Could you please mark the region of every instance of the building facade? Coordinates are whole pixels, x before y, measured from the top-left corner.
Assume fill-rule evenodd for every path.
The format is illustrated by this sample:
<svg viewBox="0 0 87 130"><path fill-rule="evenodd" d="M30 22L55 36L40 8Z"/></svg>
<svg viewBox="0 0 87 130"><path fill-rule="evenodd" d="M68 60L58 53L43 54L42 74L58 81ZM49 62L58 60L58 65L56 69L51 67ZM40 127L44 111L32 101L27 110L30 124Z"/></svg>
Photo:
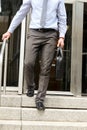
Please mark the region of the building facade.
<svg viewBox="0 0 87 130"><path fill-rule="evenodd" d="M65 46L63 52L64 54L63 65L61 68L62 73L63 71L63 75L62 79L57 79L56 81L55 72L55 57L52 64L50 80L48 90L48 94L54 95L69 95L80 96L87 95L87 43L86 45L87 37L87 1L85 0L65 0L65 3L67 15L67 31L65 39ZM24 61L25 48L27 40L27 36L29 32L28 26L30 18L30 13L29 13L22 23L14 32L9 42L6 53L7 57L4 58L3 70L2 79L2 86L6 86L6 90L9 91L9 90L18 92L18 94L22 94L23 93L23 89L25 85L24 82L24 75L23 71ZM19 1L13 0L1 0L0 7L0 43L2 43L1 37L3 33L5 33L13 17L19 8L22 3L22 0L17 0ZM36 86L38 86L38 80L39 74L38 76L39 68L39 64L40 63L36 62L35 72L35 76ZM5 62L7 62L7 68L5 72L5 69ZM8 3L6 5L5 1L6 2Z"/></svg>

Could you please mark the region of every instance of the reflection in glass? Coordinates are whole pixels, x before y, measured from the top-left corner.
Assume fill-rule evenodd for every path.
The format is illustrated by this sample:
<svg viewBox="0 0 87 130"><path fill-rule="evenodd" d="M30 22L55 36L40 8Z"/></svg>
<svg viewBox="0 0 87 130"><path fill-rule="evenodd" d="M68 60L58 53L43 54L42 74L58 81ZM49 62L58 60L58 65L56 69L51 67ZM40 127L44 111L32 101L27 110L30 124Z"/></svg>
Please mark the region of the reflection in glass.
<svg viewBox="0 0 87 130"><path fill-rule="evenodd" d="M19 8L22 3L22 0L1 0L1 14L4 15L8 15L6 16L10 15L11 16L15 14Z"/></svg>

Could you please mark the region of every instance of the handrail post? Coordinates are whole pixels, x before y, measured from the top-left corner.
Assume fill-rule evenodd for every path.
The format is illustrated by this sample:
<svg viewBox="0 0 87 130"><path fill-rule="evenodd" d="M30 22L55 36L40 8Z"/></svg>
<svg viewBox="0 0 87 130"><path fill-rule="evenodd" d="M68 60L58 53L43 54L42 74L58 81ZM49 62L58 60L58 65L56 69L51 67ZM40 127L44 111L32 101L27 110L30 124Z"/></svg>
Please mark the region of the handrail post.
<svg viewBox="0 0 87 130"><path fill-rule="evenodd" d="M7 66L8 54L8 44L6 44L5 51L5 57L4 70L4 75L3 88L3 93L6 94L6 85L7 73Z"/></svg>
<svg viewBox="0 0 87 130"><path fill-rule="evenodd" d="M3 62L4 52L6 44L6 40L4 40L1 48L0 55L0 107L1 105L1 92L2 80L2 70Z"/></svg>
<svg viewBox="0 0 87 130"><path fill-rule="evenodd" d="M2 79L2 61L1 63L2 60L0 56L0 107L1 105L1 91Z"/></svg>

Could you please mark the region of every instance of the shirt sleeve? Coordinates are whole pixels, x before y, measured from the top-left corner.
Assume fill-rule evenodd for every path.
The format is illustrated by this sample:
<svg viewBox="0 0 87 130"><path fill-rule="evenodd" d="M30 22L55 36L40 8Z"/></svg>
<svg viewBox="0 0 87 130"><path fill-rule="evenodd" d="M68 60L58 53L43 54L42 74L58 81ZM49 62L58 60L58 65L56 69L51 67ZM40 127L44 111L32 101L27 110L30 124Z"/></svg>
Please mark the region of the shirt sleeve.
<svg viewBox="0 0 87 130"><path fill-rule="evenodd" d="M25 0L21 7L20 8L17 12L12 21L8 29L8 32L13 33L13 32L22 21L29 11L31 6L31 4L30 0Z"/></svg>
<svg viewBox="0 0 87 130"><path fill-rule="evenodd" d="M59 37L65 37L65 35L67 28L67 24L66 19L67 19L66 15L66 11L65 7L64 0L60 0L58 6L57 14L58 18L58 25L59 33Z"/></svg>

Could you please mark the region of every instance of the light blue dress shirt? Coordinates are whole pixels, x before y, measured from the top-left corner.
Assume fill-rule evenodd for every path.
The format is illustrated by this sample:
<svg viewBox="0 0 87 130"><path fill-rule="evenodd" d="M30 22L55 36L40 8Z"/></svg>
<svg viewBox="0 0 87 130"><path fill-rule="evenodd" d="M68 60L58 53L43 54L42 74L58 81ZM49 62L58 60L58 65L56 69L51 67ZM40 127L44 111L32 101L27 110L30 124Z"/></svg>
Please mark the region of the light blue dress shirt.
<svg viewBox="0 0 87 130"><path fill-rule="evenodd" d="M64 0L48 0L47 11L46 19L45 23L45 27L43 28L51 28L59 31L59 37L65 37L66 29L67 29L66 20L66 12L64 2ZM21 22L30 10L31 7L31 18L29 26L29 28L36 29L37 29L41 28L40 24L41 14L42 10L43 0L25 0L21 7L14 17L12 21L8 30L8 32L13 33L13 32L16 28Z"/></svg>

